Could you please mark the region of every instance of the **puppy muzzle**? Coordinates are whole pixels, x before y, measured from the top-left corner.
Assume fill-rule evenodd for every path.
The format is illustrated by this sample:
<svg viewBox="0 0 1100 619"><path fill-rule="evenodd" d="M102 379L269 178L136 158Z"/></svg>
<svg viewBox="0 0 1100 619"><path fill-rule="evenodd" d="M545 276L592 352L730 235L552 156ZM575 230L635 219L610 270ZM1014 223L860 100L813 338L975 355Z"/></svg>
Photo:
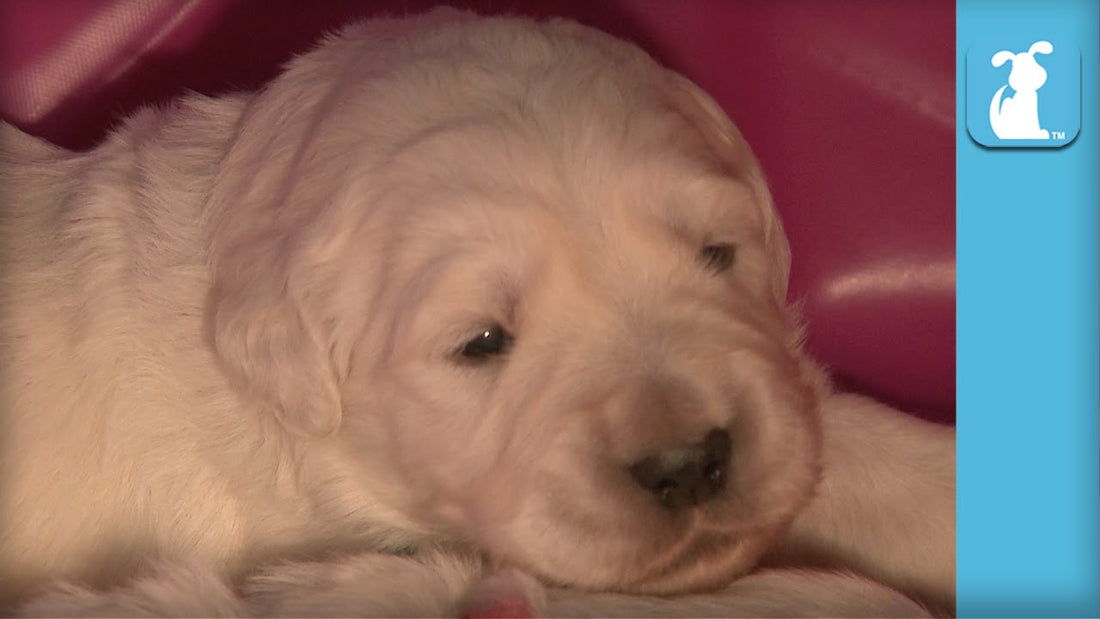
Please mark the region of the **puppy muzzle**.
<svg viewBox="0 0 1100 619"><path fill-rule="evenodd" d="M728 477L731 458L731 440L728 430L716 428L712 430L700 441L643 458L629 467L629 472L638 485L655 496L668 509L679 509L698 505L717 495L724 487Z"/></svg>

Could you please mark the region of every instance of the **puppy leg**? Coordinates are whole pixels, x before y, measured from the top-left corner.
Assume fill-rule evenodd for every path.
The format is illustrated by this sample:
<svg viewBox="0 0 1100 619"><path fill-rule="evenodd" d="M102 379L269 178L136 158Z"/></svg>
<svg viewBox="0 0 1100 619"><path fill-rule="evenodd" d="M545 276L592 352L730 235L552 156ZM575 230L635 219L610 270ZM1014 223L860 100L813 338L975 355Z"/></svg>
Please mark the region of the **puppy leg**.
<svg viewBox="0 0 1100 619"><path fill-rule="evenodd" d="M955 603L955 438L954 429L915 418L858 395L834 395L826 403L822 412L825 441L823 480L814 499L796 519L787 538L767 563L848 567L950 611Z"/></svg>
<svg viewBox="0 0 1100 619"><path fill-rule="evenodd" d="M127 585L100 592L74 583L57 583L14 612L17 617L238 617L315 616L426 617L463 616L482 618L536 616L542 605L541 588L533 579L509 569L483 578L483 565L475 559L442 552L429 552L413 557L369 553L330 562L301 562L268 567L245 580L238 596L214 571L186 563L161 562Z"/></svg>
<svg viewBox="0 0 1100 619"><path fill-rule="evenodd" d="M927 610L903 594L870 580L848 573L800 570L762 570L738 580L725 589L715 593L666 598L604 593L586 593L574 590L552 589L547 592L547 606L544 616L551 617L848 617L931 617Z"/></svg>
<svg viewBox="0 0 1100 619"><path fill-rule="evenodd" d="M476 559L439 551L430 551L414 556L363 554L332 561L294 563L270 567L247 579L240 590L253 615L266 617L289 616L430 617L457 616L468 591L478 582L483 572L483 564Z"/></svg>
<svg viewBox="0 0 1100 619"><path fill-rule="evenodd" d="M237 617L249 616L246 607L230 588L229 584L211 570L192 564L165 562L154 565L148 572L126 585L104 591L97 591L72 583L55 584L16 611L15 616L28 617Z"/></svg>

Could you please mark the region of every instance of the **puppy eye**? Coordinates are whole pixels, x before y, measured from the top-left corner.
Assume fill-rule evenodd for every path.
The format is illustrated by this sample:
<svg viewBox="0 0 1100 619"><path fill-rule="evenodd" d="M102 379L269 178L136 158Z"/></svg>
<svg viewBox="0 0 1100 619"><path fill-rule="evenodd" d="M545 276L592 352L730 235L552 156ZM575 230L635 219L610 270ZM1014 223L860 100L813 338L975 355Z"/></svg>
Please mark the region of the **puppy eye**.
<svg viewBox="0 0 1100 619"><path fill-rule="evenodd" d="M461 350L461 355L467 359L480 360L493 356L503 354L512 342L512 336L497 323L487 327L466 343Z"/></svg>
<svg viewBox="0 0 1100 619"><path fill-rule="evenodd" d="M735 257L735 247L727 243L717 243L704 246L700 251L698 256L700 261L704 267L716 273L720 273L726 270L733 264Z"/></svg>

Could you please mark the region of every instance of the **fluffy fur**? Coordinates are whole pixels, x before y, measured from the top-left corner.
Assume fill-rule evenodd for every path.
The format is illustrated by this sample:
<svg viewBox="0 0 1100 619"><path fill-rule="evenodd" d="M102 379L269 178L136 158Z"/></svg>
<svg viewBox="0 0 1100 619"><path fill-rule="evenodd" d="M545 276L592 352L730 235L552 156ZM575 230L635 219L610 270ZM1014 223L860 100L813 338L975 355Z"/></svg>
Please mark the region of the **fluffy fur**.
<svg viewBox="0 0 1100 619"><path fill-rule="evenodd" d="M858 397L835 394L822 370L802 351L798 319L786 304L788 248L760 169L734 126L706 95L632 46L571 22L489 18L438 10L417 18L356 23L299 58L260 93L218 98L192 96L162 109L140 111L91 153L68 153L6 127L0 128L0 377L0 581L4 598L28 614L437 614L458 612L487 591L512 590L538 612L553 614L834 615L923 613L908 595L949 610L954 598L954 433ZM626 469L641 458L695 441L713 427L734 438L727 485L715 498L691 509L666 509ZM464 342L494 323L515 336L507 353L476 361L460 355ZM735 246L734 264L720 273L700 260L700 248L717 243ZM704 592L673 600L652 596Z"/></svg>

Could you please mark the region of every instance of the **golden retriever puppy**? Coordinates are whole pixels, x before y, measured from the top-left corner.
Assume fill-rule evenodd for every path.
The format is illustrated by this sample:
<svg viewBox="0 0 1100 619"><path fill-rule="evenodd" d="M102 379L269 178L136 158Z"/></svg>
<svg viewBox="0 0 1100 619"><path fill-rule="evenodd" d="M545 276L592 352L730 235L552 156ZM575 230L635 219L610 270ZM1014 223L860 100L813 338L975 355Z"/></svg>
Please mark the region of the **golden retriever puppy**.
<svg viewBox="0 0 1100 619"><path fill-rule="evenodd" d="M786 304L788 248L761 171L736 129L708 96L631 45L571 22L479 17L444 9L416 18L355 23L296 60L262 92L217 98L194 97L136 114L93 152L68 153L6 127L0 130L0 441L0 579L5 600L29 614L438 614L506 608L533 614L910 614L924 612L909 596L949 609L954 597L954 433L860 398L835 394L822 370L802 351L799 320Z"/></svg>

